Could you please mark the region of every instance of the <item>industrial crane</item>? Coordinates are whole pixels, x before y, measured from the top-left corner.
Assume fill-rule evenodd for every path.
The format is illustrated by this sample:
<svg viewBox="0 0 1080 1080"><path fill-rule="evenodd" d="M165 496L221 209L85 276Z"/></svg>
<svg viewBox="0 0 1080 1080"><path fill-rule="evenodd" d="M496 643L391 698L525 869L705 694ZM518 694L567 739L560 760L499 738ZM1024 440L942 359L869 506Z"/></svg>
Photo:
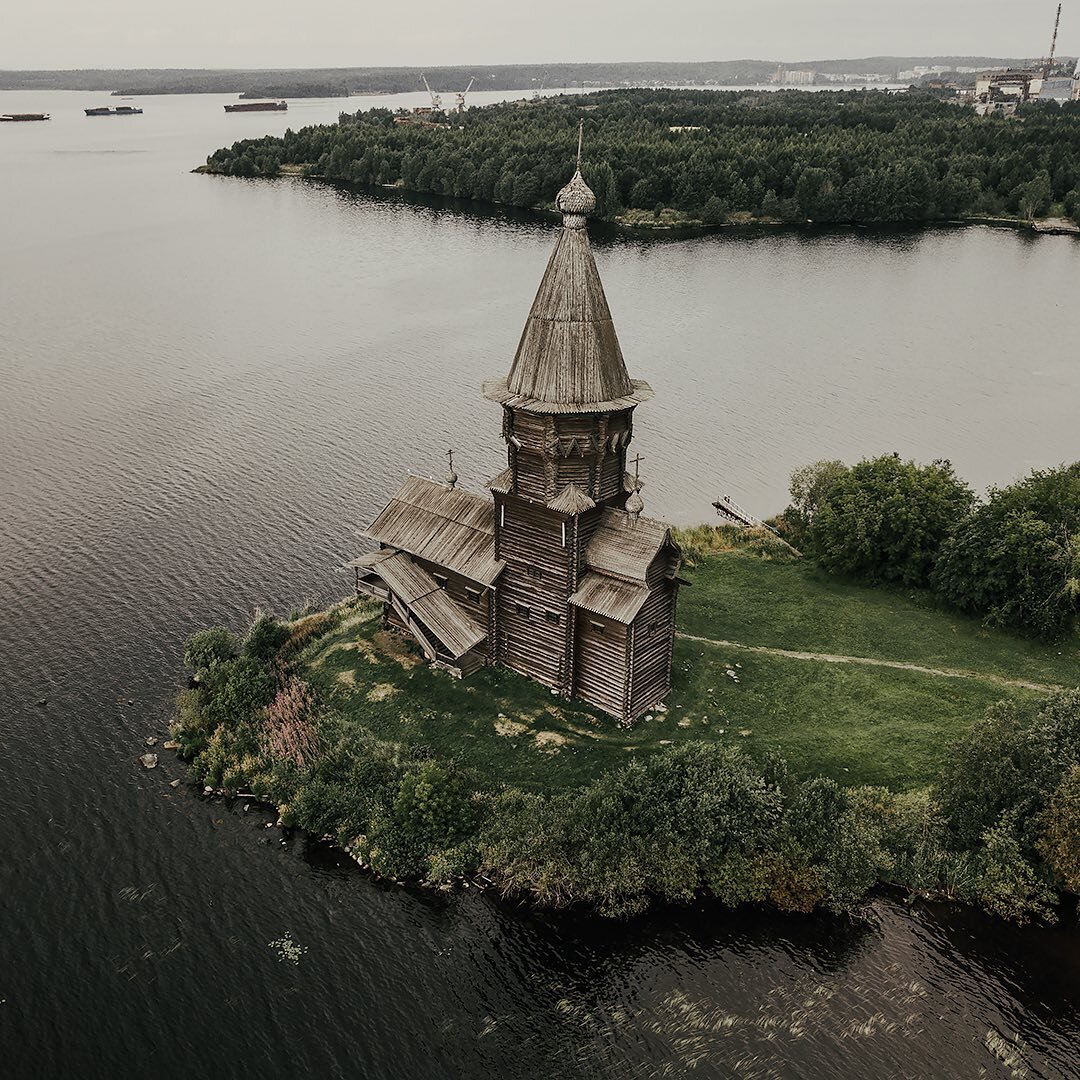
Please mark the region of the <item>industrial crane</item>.
<svg viewBox="0 0 1080 1080"><path fill-rule="evenodd" d="M431 108L436 111L441 111L442 107L442 102L441 95L433 92L423 72L420 77L426 88L431 100Z"/></svg>
<svg viewBox="0 0 1080 1080"><path fill-rule="evenodd" d="M466 105L466 95L471 89L475 81L475 77L472 77L465 90L456 94L456 112L464 112Z"/></svg>
<svg viewBox="0 0 1080 1080"><path fill-rule="evenodd" d="M1049 55L1044 64L1043 73L1044 79L1049 79L1053 66L1056 49L1056 44L1058 33L1062 4L1058 3L1057 9L1051 47Z"/></svg>
<svg viewBox="0 0 1080 1080"><path fill-rule="evenodd" d="M535 102L541 100L541 93L544 88L548 74L546 71L543 77L540 81L539 86L533 90L532 99Z"/></svg>

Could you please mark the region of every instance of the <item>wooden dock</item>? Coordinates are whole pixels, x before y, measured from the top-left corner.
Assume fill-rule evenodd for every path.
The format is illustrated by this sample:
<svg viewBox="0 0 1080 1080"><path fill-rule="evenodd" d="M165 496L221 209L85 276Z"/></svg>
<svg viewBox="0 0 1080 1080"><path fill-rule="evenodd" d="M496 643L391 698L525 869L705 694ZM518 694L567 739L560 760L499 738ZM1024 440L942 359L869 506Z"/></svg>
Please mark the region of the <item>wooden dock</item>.
<svg viewBox="0 0 1080 1080"><path fill-rule="evenodd" d="M1034 220L1031 227L1037 232L1047 234L1080 234L1080 226L1069 218L1047 218Z"/></svg>

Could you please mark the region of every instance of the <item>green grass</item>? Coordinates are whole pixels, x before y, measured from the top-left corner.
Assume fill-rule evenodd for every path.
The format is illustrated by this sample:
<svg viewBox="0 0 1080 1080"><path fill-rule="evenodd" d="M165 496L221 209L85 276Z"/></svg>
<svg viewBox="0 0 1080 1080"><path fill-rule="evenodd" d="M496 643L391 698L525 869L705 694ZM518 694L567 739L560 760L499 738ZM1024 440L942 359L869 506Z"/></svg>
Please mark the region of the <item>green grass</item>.
<svg viewBox="0 0 1080 1080"><path fill-rule="evenodd" d="M409 641L380 631L377 609L362 605L333 632L311 643L302 655L308 678L341 713L386 740L430 748L437 756L476 770L492 787L504 783L535 791L575 788L611 768L690 739L733 741L757 756L777 748L798 777L829 776L842 782L884 784L898 791L924 786L934 780L950 743L970 727L993 701L1035 693L980 679L959 679L901 670L778 657L684 639L676 640L673 692L664 711L655 711L627 732L598 711L561 701L539 685L502 669L484 669L464 682L425 665ZM686 572L693 585L680 595L680 630L705 637L787 649L891 659L1035 682L1077 685L1077 646L1051 647L982 629L977 622L938 611L921 595L865 588L831 579L804 562L774 561L742 549L701 558Z"/></svg>
<svg viewBox="0 0 1080 1080"><path fill-rule="evenodd" d="M679 628L687 633L755 645L910 662L929 667L974 671L1010 679L1074 687L1080 684L1080 640L1052 646L983 627L978 620L941 610L928 594L915 590L871 588L832 577L807 560L778 562L736 551L703 557L682 571L692 586L679 592Z"/></svg>

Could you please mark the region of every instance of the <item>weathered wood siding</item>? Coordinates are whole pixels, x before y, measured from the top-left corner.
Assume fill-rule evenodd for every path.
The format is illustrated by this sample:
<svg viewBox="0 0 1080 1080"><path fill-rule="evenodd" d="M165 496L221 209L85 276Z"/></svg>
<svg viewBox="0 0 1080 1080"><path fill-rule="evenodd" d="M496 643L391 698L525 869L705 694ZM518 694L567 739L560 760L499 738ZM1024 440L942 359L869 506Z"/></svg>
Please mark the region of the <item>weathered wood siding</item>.
<svg viewBox="0 0 1080 1080"><path fill-rule="evenodd" d="M615 413L540 414L508 407L504 412L503 434L508 444L508 462L514 475L513 493L542 502L553 500L568 484L575 484L596 501L616 501L620 506L625 496L623 481L628 443L632 436L632 408Z"/></svg>
<svg viewBox="0 0 1080 1080"><path fill-rule="evenodd" d="M670 692L672 655L676 606L677 584L667 581L647 599L631 625L632 648L630 669L631 677L629 715L635 717L655 706Z"/></svg>
<svg viewBox="0 0 1080 1080"><path fill-rule="evenodd" d="M567 518L538 505L512 496L496 496L496 552L507 564L499 580L498 596L496 658L503 664L560 691L568 689L569 660L568 598L572 590L573 536L571 524L566 524L567 544L563 546L563 525Z"/></svg>
<svg viewBox="0 0 1080 1080"><path fill-rule="evenodd" d="M576 615L577 627L574 695L619 718L623 717L626 701L628 662L628 627L613 620L598 617L580 610Z"/></svg>

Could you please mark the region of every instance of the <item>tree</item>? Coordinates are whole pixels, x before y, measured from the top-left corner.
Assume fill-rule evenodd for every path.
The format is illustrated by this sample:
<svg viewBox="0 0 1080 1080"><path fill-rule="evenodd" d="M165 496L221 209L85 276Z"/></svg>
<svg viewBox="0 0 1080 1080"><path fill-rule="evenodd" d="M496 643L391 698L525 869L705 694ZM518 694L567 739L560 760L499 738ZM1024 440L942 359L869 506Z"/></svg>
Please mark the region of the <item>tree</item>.
<svg viewBox="0 0 1080 1080"><path fill-rule="evenodd" d="M1053 694L1039 708L1028 702L1003 701L991 707L970 733L953 744L935 791L952 833L961 847L975 847L984 833L997 827L1004 815L1011 815L1018 825L1020 839L1026 852L1035 851L1041 817L1067 770L1080 763L1080 690Z"/></svg>
<svg viewBox="0 0 1080 1080"><path fill-rule="evenodd" d="M792 534L797 545L803 541L818 509L830 490L839 478L848 472L848 466L836 459L819 461L799 468L790 476L789 491L792 501L783 514L784 522Z"/></svg>
<svg viewBox="0 0 1080 1080"><path fill-rule="evenodd" d="M1037 846L1049 866L1064 887L1074 893L1080 893L1080 765L1074 765L1065 775L1052 796L1042 818L1042 833Z"/></svg>
<svg viewBox="0 0 1080 1080"><path fill-rule="evenodd" d="M184 649L184 663L198 675L207 672L218 665L234 658L239 652L239 643L235 635L227 628L219 626L198 632L187 639Z"/></svg>
<svg viewBox="0 0 1080 1080"><path fill-rule="evenodd" d="M931 582L943 600L966 612L985 615L990 623L1026 630L1052 641L1071 634L1080 616L1080 462L1054 469L1036 471L1018 483L990 491L987 503L979 507L944 544Z"/></svg>
<svg viewBox="0 0 1080 1080"><path fill-rule="evenodd" d="M807 533L811 550L827 570L860 577L872 582L890 582L919 586L927 584L942 543L969 514L974 498L970 488L956 477L950 462L938 460L924 467L893 454L863 461L835 477L822 494Z"/></svg>

